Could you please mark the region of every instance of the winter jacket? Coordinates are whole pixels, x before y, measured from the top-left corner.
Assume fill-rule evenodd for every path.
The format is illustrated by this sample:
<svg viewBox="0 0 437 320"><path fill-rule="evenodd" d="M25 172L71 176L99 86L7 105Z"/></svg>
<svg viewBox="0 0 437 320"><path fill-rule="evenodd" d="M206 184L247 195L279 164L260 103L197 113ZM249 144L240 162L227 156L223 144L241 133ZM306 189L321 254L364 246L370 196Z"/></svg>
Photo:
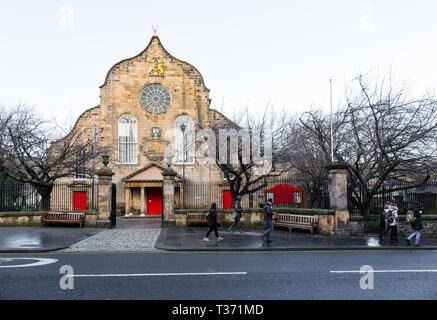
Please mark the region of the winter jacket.
<svg viewBox="0 0 437 320"><path fill-rule="evenodd" d="M392 227L397 225L399 221L398 208L395 206L385 206L384 209L384 213L385 215L391 211L391 215L387 220L388 225Z"/></svg>
<svg viewBox="0 0 437 320"><path fill-rule="evenodd" d="M234 208L237 213L241 216L242 214L243 208L242 210L240 200L236 199L234 202Z"/></svg>
<svg viewBox="0 0 437 320"><path fill-rule="evenodd" d="M272 219L274 212L270 203L266 202L263 206L264 216L264 222L272 220Z"/></svg>
<svg viewBox="0 0 437 320"><path fill-rule="evenodd" d="M421 230L423 226L422 225L422 216L423 210L422 210L418 208L414 208L413 210L415 218L416 217L415 221L411 222L411 225L414 230Z"/></svg>
<svg viewBox="0 0 437 320"><path fill-rule="evenodd" d="M212 227L217 226L217 212L216 207L211 207L210 211L209 209L209 214L207 218L208 222L208 226Z"/></svg>

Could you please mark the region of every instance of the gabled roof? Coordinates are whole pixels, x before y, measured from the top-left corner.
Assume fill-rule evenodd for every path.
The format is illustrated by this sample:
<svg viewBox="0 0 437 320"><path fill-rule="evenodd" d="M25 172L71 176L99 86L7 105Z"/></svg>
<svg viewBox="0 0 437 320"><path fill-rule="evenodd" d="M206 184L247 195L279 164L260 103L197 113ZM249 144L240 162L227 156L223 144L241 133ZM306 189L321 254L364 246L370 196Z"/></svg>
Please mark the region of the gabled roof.
<svg viewBox="0 0 437 320"><path fill-rule="evenodd" d="M144 54L152 44L154 39L158 39L158 44L168 56L170 58L189 67L190 68L196 73L200 76L201 82L205 89L209 92L211 90L206 87L205 82L201 73L191 64L185 61L178 59L173 56L165 49L157 35L153 35L145 49L138 54L132 57L124 59L114 64L108 71L105 77L104 83L100 86L100 88L104 87L107 83L109 76L109 75L113 69L125 62L132 60Z"/></svg>
<svg viewBox="0 0 437 320"><path fill-rule="evenodd" d="M129 182L152 181L162 181L163 179L161 173L165 168L165 166L164 166L159 163L155 162L151 162L151 163L121 179L121 181L125 182ZM182 176L180 174L176 174L176 179L182 179Z"/></svg>

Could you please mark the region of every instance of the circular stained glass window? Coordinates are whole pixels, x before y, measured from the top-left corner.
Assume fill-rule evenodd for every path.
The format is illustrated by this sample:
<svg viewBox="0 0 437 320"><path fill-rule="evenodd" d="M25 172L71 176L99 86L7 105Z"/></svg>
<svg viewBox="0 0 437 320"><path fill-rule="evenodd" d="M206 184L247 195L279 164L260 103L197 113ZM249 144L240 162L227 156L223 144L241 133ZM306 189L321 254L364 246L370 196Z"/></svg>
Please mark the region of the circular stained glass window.
<svg viewBox="0 0 437 320"><path fill-rule="evenodd" d="M144 88L141 93L140 98L140 102L143 108L145 108L148 112L153 113L161 113L166 111L169 107L171 103L171 97L170 93L166 88L161 85L157 84L151 84Z"/></svg>

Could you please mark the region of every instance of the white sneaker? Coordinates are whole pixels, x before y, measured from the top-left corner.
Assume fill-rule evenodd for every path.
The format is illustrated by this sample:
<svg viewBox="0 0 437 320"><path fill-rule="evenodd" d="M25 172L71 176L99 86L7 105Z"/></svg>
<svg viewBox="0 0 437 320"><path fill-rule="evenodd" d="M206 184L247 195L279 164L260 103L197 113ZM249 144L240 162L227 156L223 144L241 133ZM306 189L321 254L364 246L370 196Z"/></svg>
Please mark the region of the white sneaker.
<svg viewBox="0 0 437 320"><path fill-rule="evenodd" d="M204 238L203 240L206 242L209 242L210 241L209 238L205 237Z"/></svg>
<svg viewBox="0 0 437 320"><path fill-rule="evenodd" d="M217 239L218 243L219 241L223 241L225 239L221 237L218 237Z"/></svg>

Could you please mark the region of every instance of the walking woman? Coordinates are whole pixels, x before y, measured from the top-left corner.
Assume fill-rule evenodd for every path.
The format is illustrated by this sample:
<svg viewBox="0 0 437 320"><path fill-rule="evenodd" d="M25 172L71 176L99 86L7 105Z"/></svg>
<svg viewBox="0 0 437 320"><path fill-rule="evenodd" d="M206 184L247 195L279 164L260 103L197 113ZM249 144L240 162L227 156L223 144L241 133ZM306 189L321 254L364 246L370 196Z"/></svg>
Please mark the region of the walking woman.
<svg viewBox="0 0 437 320"><path fill-rule="evenodd" d="M208 237L213 230L217 239L217 242L224 240L223 238L219 236L217 228L217 216L216 203L212 203L209 213L207 217L209 229L206 235L203 240L207 242L210 241Z"/></svg>

